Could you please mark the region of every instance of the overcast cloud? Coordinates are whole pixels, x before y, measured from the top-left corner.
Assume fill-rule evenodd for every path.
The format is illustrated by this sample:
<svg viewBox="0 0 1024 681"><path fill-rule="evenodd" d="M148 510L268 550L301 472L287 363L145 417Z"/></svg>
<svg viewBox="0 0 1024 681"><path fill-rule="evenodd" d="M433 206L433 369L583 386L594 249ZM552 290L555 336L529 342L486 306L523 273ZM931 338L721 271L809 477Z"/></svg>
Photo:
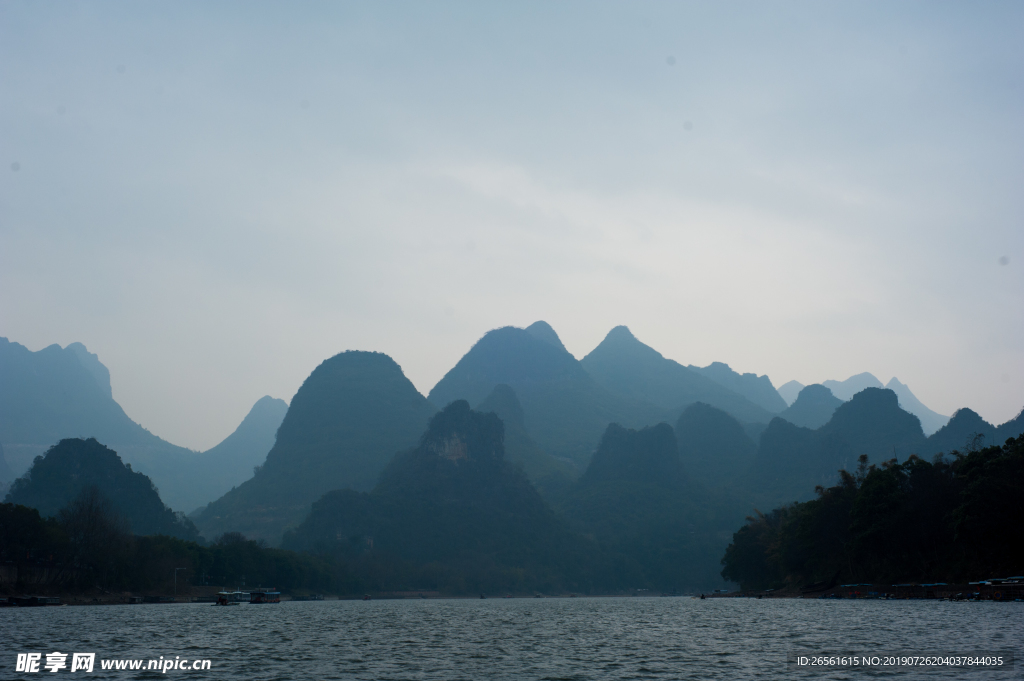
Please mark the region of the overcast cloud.
<svg viewBox="0 0 1024 681"><path fill-rule="evenodd" d="M262 394L289 399L318 362L346 348L386 351L424 394L488 328L547 320L578 358L589 352L612 326L626 323L641 340L686 365L725 361L737 370L808 383L870 371L884 382L897 375L932 409L948 414L966 405L999 424L1024 407L1024 6L1021 2L392 3L6 2L0 12L0 334L34 349L80 340L110 368L115 397L132 418L173 443L205 450L227 435Z"/></svg>

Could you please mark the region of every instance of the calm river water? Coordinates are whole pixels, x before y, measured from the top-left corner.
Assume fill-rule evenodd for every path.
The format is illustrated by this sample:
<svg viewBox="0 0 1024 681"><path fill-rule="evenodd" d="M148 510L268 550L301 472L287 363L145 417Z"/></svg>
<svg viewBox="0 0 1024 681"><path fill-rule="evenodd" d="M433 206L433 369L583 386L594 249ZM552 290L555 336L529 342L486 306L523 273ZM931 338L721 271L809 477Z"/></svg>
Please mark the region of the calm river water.
<svg viewBox="0 0 1024 681"><path fill-rule="evenodd" d="M97 658L92 673L75 672L71 678L116 679L134 678L443 680L464 679L747 679L944 678L949 679L1024 678L1024 603L960 603L925 601L851 601L658 598L580 598L572 599L403 600L299 602L226 608L195 604L0 609L0 679L60 678L70 673L71 655L66 666L53 674L43 669L47 653L94 652ZM797 652L882 656L1014 653L1017 660L1013 670L902 669L897 671L800 669L786 660ZM101 659L160 659L210 659L210 670L122 671L101 669ZM17 653L42 653L39 673L16 672Z"/></svg>

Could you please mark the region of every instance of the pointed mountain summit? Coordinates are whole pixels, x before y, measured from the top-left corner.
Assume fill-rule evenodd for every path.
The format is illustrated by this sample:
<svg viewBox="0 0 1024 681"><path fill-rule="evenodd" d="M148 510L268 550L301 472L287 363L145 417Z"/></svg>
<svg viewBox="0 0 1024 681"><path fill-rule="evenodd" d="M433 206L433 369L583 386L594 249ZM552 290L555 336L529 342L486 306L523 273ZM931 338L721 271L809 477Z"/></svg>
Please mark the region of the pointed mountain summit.
<svg viewBox="0 0 1024 681"><path fill-rule="evenodd" d="M908 386L901 382L894 376L886 385L887 389L891 390L897 395L901 408L917 416L921 422L925 435L933 434L948 422L950 417L941 415L928 408L913 394Z"/></svg>
<svg viewBox="0 0 1024 681"><path fill-rule="evenodd" d="M588 383L589 378L578 362L561 347L522 329L514 327L504 327L487 332L433 388L428 396L432 403L442 406L462 398L473 404L479 404L500 382L509 385L515 389L523 385L535 385L547 382L565 382Z"/></svg>
<svg viewBox="0 0 1024 681"><path fill-rule="evenodd" d="M252 476L254 467L263 464L276 439L276 434L289 407L286 402L269 396L265 396L256 402L234 432L217 445L198 456L198 466L202 473L194 483L203 488L203 495L210 500L218 499L234 487L241 484Z"/></svg>
<svg viewBox="0 0 1024 681"><path fill-rule="evenodd" d="M526 331L536 338L545 342L567 353L568 352L555 331L547 322L542 321L538 321L525 328Z"/></svg>
<svg viewBox="0 0 1024 681"><path fill-rule="evenodd" d="M484 414L471 410L467 402L459 399L434 416L416 449L398 455L387 467L374 490L368 494L345 490L330 492L315 503L309 517L283 540L285 548L319 550L342 555L353 561L372 557L384 563L398 559L403 566L407 589L442 588L463 592L580 589L573 576L580 571L580 548L585 544L566 530L519 470L503 459L503 422L493 413Z"/></svg>
<svg viewBox="0 0 1024 681"><path fill-rule="evenodd" d="M759 376L753 373L740 374L730 368L728 364L720 362L715 362L703 368L690 365L687 368L700 374L744 397L771 413L776 414L787 408L787 403L776 390L767 375Z"/></svg>
<svg viewBox="0 0 1024 681"><path fill-rule="evenodd" d="M946 424L928 438L927 454L945 453L949 454L955 451L965 453L973 448L1003 444L995 441L996 427L984 420L979 414L968 408L961 408L956 411ZM976 441L976 436L981 436L980 440Z"/></svg>
<svg viewBox="0 0 1024 681"><path fill-rule="evenodd" d="M498 384L480 404L476 411L483 413L494 412L501 418L505 425L506 435L510 426L525 428L525 419L522 407L513 389L506 384ZM508 448L506 445L506 455Z"/></svg>
<svg viewBox="0 0 1024 681"><path fill-rule="evenodd" d="M565 488L576 476L576 469L570 462L554 458L543 451L529 435L525 429L524 413L521 405L512 388L505 384L499 384L478 406L475 410L481 413L496 413L504 424L504 441L505 457L510 463L521 466L528 477L543 495Z"/></svg>
<svg viewBox="0 0 1024 681"><path fill-rule="evenodd" d="M798 381L792 380L778 387L777 391L786 403L787 405L791 406L796 400L800 392L806 386Z"/></svg>
<svg viewBox="0 0 1024 681"><path fill-rule="evenodd" d="M822 381L822 385L830 389L835 396L844 401L849 401L856 394L867 388L884 388L883 384L875 376L868 372L864 372L853 376L843 381L831 380Z"/></svg>
<svg viewBox="0 0 1024 681"><path fill-rule="evenodd" d="M184 539L196 539L199 533L190 521L164 505L151 480L122 462L116 452L91 439L86 440L78 439L64 439L49 449L45 455L35 460L29 472L14 483L5 501L35 508L44 516L53 516L89 487L96 487L129 522L134 533L141 535L163 534Z"/></svg>
<svg viewBox="0 0 1024 681"><path fill-rule="evenodd" d="M1004 444L1007 439L1011 438L1019 438L1024 432L1024 409L1022 409L1017 416L1001 425L996 430L994 444Z"/></svg>
<svg viewBox="0 0 1024 681"><path fill-rule="evenodd" d="M0 440L14 475L22 475L36 458L62 439L72 438L95 438L118 451L123 460L149 476L160 489L167 503L178 510L188 510L208 501L196 491L196 453L164 441L133 421L112 397L109 372L94 353L90 353L82 343L73 343L64 348L55 344L34 352L19 344L0 337Z"/></svg>
<svg viewBox="0 0 1024 681"><path fill-rule="evenodd" d="M445 405L460 399L478 406L498 384L506 384L513 389L523 409L525 429L542 449L557 458L566 458L585 466L607 424L616 420L633 426L655 420L660 410L654 405L616 394L597 383L573 356L551 341L520 328L504 327L486 333L431 390L429 398L434 404Z"/></svg>
<svg viewBox="0 0 1024 681"><path fill-rule="evenodd" d="M832 417L835 411L844 402L832 394L831 390L821 384L815 384L803 388L792 405L778 415L780 417L798 426L807 428L816 429L826 424Z"/></svg>
<svg viewBox="0 0 1024 681"><path fill-rule="evenodd" d="M675 433L679 444L680 458L687 473L695 480L710 487L717 487L733 482L752 464L757 446L737 420L722 410L697 402L684 409L675 426Z"/></svg>
<svg viewBox="0 0 1024 681"><path fill-rule="evenodd" d="M700 401L726 411L741 421L753 423L768 423L774 415L739 394L672 360L667 359L655 350L639 341L624 325L612 329L598 346L582 360L581 364L592 377L608 389L632 398L654 404L665 410L681 410L690 404Z"/></svg>
<svg viewBox="0 0 1024 681"><path fill-rule="evenodd" d="M945 425L929 437L923 453L929 455L940 453L949 454L954 451L966 453L975 449L992 446L1001 446L1010 438L1017 438L1024 434L1024 410L1013 419L997 427L988 422L970 408L958 409Z"/></svg>
<svg viewBox="0 0 1024 681"><path fill-rule="evenodd" d="M396 362L383 353L348 351L324 361L311 373L296 394L278 430L276 442L253 477L194 515L196 523L209 539L229 531L238 531L251 538L262 538L276 544L284 530L299 523L315 500L332 489L350 488L360 490L370 489L394 454L414 446L435 407L418 393Z"/></svg>
<svg viewBox="0 0 1024 681"><path fill-rule="evenodd" d="M65 348L65 352L71 352L78 358L83 368L92 375L97 385L106 396L112 399L112 389L109 370L101 363L97 354L91 353L88 350L82 343L76 342L70 344Z"/></svg>

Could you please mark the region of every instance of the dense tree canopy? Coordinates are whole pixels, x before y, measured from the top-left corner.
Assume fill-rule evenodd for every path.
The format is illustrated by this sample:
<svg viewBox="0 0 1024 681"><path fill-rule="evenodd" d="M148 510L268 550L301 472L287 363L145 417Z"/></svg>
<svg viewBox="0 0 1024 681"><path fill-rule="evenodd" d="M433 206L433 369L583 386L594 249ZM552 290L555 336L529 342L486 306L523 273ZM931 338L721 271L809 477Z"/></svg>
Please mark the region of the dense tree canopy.
<svg viewBox="0 0 1024 681"><path fill-rule="evenodd" d="M954 581L1024 573L1024 438L1010 439L1004 445L927 461L913 455L901 465L894 460L871 466L863 455L855 475L841 470L839 485L817 489L817 498L753 516L735 535L723 558L723 576L751 589L790 586L840 579L851 582L890 583L905 581Z"/></svg>

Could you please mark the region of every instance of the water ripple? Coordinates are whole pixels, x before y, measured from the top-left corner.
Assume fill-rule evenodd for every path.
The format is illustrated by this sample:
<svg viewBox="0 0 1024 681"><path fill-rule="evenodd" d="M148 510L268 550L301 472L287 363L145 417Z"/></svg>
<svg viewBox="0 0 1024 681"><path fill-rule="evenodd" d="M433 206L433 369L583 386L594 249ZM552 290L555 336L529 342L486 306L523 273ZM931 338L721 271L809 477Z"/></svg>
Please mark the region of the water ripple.
<svg viewBox="0 0 1024 681"><path fill-rule="evenodd" d="M1023 604L715 599L702 601L686 598L578 598L570 599L501 599L291 602L273 606L217 608L202 604L0 609L0 639L5 642L0 668L0 678L19 678L13 668L17 652L96 652L98 659L208 658L213 661L211 672L171 671L164 673L93 670L92 679L168 678L176 675L214 679L312 679L358 681L439 681L487 679L574 681L614 679L763 679L786 678L833 679L892 677L892 671L825 672L787 668L787 653L800 649L840 654L901 651L933 654L1014 649L1019 663L1016 672L972 671L970 679L1020 678L1024 619ZM949 670L898 671L899 679L958 678L958 672Z"/></svg>

